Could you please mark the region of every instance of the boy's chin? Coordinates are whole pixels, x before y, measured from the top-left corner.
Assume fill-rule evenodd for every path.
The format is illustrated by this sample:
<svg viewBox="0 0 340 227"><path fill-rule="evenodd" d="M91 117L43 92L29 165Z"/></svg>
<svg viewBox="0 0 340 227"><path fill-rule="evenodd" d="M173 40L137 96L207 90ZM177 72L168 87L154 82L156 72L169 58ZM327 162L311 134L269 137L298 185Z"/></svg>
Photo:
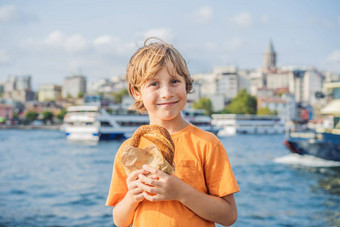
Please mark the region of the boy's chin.
<svg viewBox="0 0 340 227"><path fill-rule="evenodd" d="M155 120L166 121L171 121L176 119L181 116L179 115L181 114L177 114L172 115L163 115L163 116L161 115L155 116Z"/></svg>

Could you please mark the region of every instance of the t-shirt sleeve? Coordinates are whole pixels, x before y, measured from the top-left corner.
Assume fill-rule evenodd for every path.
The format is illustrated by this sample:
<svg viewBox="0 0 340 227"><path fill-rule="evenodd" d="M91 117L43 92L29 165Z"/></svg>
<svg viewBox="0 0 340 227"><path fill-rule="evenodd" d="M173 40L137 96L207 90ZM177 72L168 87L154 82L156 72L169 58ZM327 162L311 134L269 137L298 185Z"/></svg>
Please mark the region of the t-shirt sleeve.
<svg viewBox="0 0 340 227"><path fill-rule="evenodd" d="M219 139L217 145L213 148L211 153L208 156L204 167L205 171L206 182L208 189L209 194L216 196L221 197L234 193L239 192L239 187L231 167L226 151L222 143Z"/></svg>
<svg viewBox="0 0 340 227"><path fill-rule="evenodd" d="M116 155L113 167L112 177L109 191L106 203L107 206L114 206L123 199L128 190L127 188L126 181L127 176L123 167L120 160L121 160L121 156L122 152L121 153L122 146L121 146Z"/></svg>

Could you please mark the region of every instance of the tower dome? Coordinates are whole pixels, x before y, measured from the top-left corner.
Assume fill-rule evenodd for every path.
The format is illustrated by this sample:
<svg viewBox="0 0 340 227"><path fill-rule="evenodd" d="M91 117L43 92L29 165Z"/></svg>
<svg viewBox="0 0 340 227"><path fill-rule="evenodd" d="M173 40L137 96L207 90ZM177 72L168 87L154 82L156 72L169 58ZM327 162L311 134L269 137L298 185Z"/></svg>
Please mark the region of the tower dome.
<svg viewBox="0 0 340 227"><path fill-rule="evenodd" d="M276 53L273 47L272 41L270 40L268 44L267 48L264 53L263 58L263 68L266 72L267 71L271 69L275 69L276 67Z"/></svg>

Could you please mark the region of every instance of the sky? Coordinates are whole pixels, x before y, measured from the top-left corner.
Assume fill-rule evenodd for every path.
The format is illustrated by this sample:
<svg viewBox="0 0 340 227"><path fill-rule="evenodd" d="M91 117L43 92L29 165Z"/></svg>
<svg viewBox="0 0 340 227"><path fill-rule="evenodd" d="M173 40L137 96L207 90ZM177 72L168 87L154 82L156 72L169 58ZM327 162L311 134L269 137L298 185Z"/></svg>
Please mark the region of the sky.
<svg viewBox="0 0 340 227"><path fill-rule="evenodd" d="M172 44L180 51L187 62L191 74L212 72L215 66L236 66L240 69L252 69L261 68L264 53L270 39L277 54L277 67L294 66L298 67L313 66L320 70L340 73L340 1L334 0L260 0L256 1L234 0L212 0L208 1L198 0L147 1L133 0L126 1L106 0L37 0L33 1L17 0L0 0L0 81L6 81L10 75L31 75L33 89L38 90L40 85L53 83L61 85L65 77L77 74L85 75L90 83L99 79L125 75L126 63L147 37L156 36Z"/></svg>

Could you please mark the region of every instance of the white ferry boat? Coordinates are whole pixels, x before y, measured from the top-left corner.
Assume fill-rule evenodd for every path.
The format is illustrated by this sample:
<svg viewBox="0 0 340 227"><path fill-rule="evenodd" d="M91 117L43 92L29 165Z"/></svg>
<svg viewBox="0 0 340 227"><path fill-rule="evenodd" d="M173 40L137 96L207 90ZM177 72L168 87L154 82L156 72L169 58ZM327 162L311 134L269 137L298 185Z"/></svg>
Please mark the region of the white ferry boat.
<svg viewBox="0 0 340 227"><path fill-rule="evenodd" d="M109 114L106 110L102 109L98 106L72 106L67 108L67 112L64 118L64 123L63 128L65 132L67 140L82 141L93 141L115 139L127 138L131 136L135 129L142 125L148 124L149 122L148 116L144 115L128 114Z"/></svg>
<svg viewBox="0 0 340 227"><path fill-rule="evenodd" d="M98 106L72 106L67 108L67 113L64 118L64 122L63 129L68 140L79 141L90 141L107 140L129 138L138 127L149 124L149 119L147 115L131 114L123 113L125 114L110 114L106 111ZM204 113L200 111L187 110L182 112L184 119L202 129L209 131L214 132L214 128L211 124L211 118L207 116L204 116Z"/></svg>
<svg viewBox="0 0 340 227"><path fill-rule="evenodd" d="M279 117L272 115L251 115L229 114L212 114L212 125L219 129L217 135L223 137L221 136L226 136L238 134L282 134L285 132L285 128L284 124Z"/></svg>
<svg viewBox="0 0 340 227"><path fill-rule="evenodd" d="M67 108L67 112L64 118L64 123L62 126L62 130L65 131L66 138L69 140L75 140L94 141L98 141L99 137L99 122L95 120L98 113L99 108L95 106L72 106Z"/></svg>

